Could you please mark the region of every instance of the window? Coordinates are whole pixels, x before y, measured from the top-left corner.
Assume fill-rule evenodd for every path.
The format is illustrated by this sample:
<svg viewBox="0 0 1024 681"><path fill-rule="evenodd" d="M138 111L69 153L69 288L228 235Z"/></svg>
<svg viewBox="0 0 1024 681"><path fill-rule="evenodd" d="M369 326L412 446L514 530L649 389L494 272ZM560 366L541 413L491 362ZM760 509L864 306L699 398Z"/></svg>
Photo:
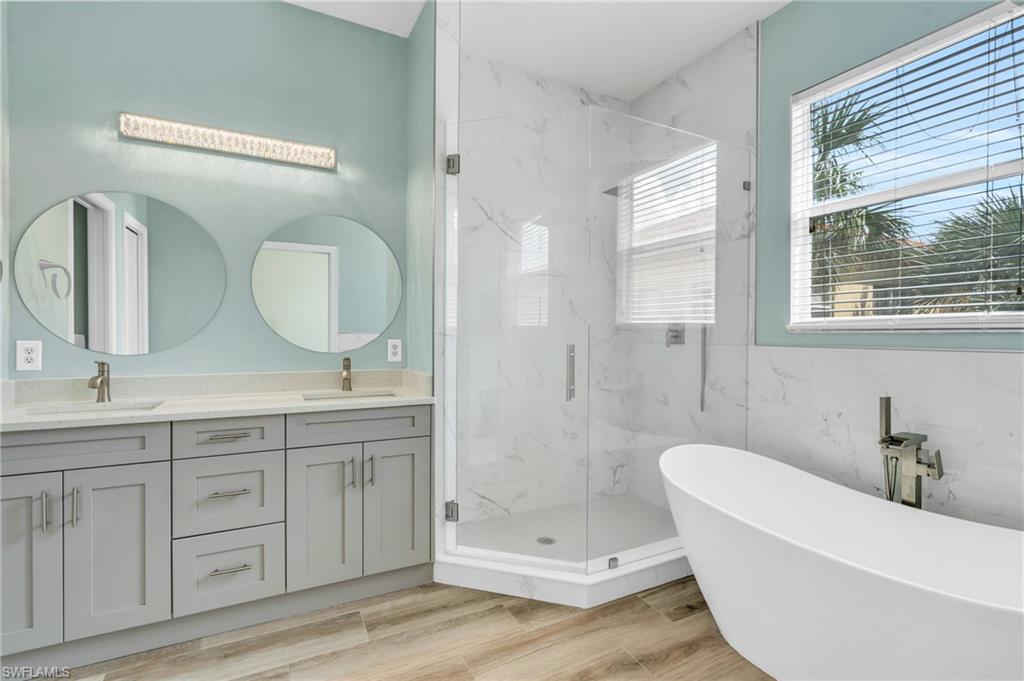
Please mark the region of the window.
<svg viewBox="0 0 1024 681"><path fill-rule="evenodd" d="M620 184L618 188L618 271L617 324L624 325L690 323L713 324L715 316L715 260L717 144L710 142L696 151L642 173Z"/></svg>
<svg viewBox="0 0 1024 681"><path fill-rule="evenodd" d="M547 226L534 222L528 222L521 227L519 270L516 285L516 299L515 322L517 326L543 327L548 325L549 309L549 230Z"/></svg>
<svg viewBox="0 0 1024 681"><path fill-rule="evenodd" d="M791 330L1024 328L1024 210L1024 9L1005 4L792 98Z"/></svg>

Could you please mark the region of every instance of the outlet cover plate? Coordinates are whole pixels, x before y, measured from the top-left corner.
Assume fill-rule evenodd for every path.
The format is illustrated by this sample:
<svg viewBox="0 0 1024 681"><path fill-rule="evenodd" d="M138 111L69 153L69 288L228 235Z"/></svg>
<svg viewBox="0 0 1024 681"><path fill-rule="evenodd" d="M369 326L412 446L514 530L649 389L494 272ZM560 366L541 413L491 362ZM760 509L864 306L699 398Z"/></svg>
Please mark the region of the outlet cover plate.
<svg viewBox="0 0 1024 681"><path fill-rule="evenodd" d="M387 339L387 362L402 362L402 339Z"/></svg>
<svg viewBox="0 0 1024 681"><path fill-rule="evenodd" d="M38 371L42 370L42 341L38 340L34 340L24 341L20 340L16 342L16 370L21 371Z"/></svg>

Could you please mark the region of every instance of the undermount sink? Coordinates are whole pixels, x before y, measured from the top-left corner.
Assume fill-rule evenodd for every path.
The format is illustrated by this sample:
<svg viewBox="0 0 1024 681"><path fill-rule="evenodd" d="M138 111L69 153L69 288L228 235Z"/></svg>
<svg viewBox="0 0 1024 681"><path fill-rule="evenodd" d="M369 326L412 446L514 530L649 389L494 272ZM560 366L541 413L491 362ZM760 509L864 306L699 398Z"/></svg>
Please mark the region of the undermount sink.
<svg viewBox="0 0 1024 681"><path fill-rule="evenodd" d="M94 402L84 403L79 402L49 403L27 406L23 408L23 413L29 415L62 414L81 414L117 411L148 411L154 409L162 404L164 400L134 401L130 400L120 401L114 401L103 403Z"/></svg>
<svg viewBox="0 0 1024 681"><path fill-rule="evenodd" d="M302 399L306 401L323 400L329 400L349 398L372 397L392 397L396 396L396 392L389 390L355 390L351 391L333 390L328 391L323 391L307 393L302 394Z"/></svg>

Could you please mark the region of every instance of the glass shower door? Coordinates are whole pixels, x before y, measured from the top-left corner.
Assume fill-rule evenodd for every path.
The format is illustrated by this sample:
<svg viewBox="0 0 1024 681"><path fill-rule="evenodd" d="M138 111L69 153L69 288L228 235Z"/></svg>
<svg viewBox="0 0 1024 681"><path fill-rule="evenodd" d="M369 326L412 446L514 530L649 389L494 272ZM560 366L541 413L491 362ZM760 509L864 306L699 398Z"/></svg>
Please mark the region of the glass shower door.
<svg viewBox="0 0 1024 681"><path fill-rule="evenodd" d="M589 237L586 217L587 109L579 107L543 113L461 121L459 131L460 172L457 178L457 215L451 215L447 236L449 283L447 327L455 336L456 497L460 508L455 547L462 554L498 557L583 572L587 555L587 477L589 378Z"/></svg>
<svg viewBox="0 0 1024 681"><path fill-rule="evenodd" d="M746 348L748 328L749 230L750 196L743 183L751 177L749 152L714 140L613 111L592 106L590 119L589 220L592 241L591 378L589 473L588 571L593 572L681 548L661 481L658 459L666 449L681 444L698 442L744 447L746 443Z"/></svg>

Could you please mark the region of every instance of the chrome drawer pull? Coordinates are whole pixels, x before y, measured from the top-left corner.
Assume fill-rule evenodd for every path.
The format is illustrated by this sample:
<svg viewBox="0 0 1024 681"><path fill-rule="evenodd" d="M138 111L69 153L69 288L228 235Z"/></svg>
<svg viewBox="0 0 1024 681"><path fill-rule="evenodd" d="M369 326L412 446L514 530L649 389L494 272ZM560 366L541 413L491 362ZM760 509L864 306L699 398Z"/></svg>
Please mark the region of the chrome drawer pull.
<svg viewBox="0 0 1024 681"><path fill-rule="evenodd" d="M351 486L352 488L356 488L356 476L355 461L355 457L351 457L348 463L351 467L351 479L350 483L347 483L346 486Z"/></svg>
<svg viewBox="0 0 1024 681"><path fill-rule="evenodd" d="M46 491L42 491L41 494L41 527L43 534L48 531L49 524L48 510L49 496Z"/></svg>
<svg viewBox="0 0 1024 681"><path fill-rule="evenodd" d="M248 438L252 436L252 434L249 430L244 432L228 433L216 433L208 436L206 442L210 442L231 441Z"/></svg>
<svg viewBox="0 0 1024 681"><path fill-rule="evenodd" d="M212 499L233 497L250 494L252 490L248 488L243 488L243 489L224 491L217 491L209 494L208 498Z"/></svg>
<svg viewBox="0 0 1024 681"><path fill-rule="evenodd" d="M71 514L72 516L71 523L72 527L77 527L79 520L79 489L77 486L72 489L72 510Z"/></svg>
<svg viewBox="0 0 1024 681"><path fill-rule="evenodd" d="M209 573L209 576L218 576L237 573L250 570L253 568L250 564L244 564L237 567L221 569L215 569Z"/></svg>

